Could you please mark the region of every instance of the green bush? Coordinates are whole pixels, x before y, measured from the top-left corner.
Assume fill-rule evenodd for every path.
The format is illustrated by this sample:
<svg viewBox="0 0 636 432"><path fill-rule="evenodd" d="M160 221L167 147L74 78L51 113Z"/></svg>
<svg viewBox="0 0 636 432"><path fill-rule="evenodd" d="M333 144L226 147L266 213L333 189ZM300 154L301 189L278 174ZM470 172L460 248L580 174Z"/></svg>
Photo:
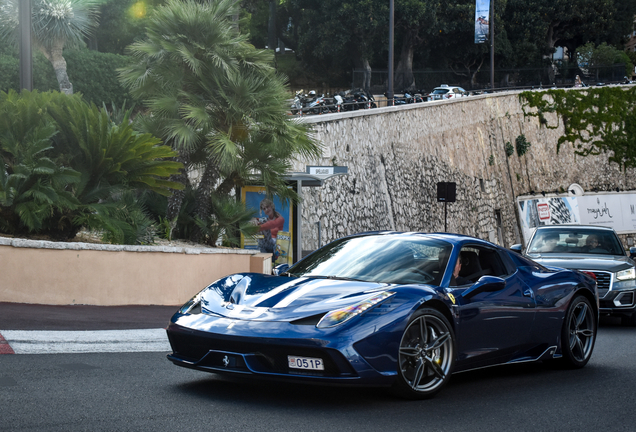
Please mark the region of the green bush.
<svg viewBox="0 0 636 432"><path fill-rule="evenodd" d="M86 101L94 103L100 107L104 102L108 107L112 103L117 106L122 106L126 100L129 106L132 98L120 83L117 69L125 66L128 60L126 56L95 51L86 49L80 50L69 50L64 52L67 63L67 71L75 92L82 93Z"/></svg>
<svg viewBox="0 0 636 432"><path fill-rule="evenodd" d="M151 221L144 214L144 209L134 199L133 191L148 190L165 195L183 187L166 179L181 169L183 165L169 160L176 154L169 147L161 145L159 139L149 134L135 133L129 120L130 110L123 115L120 123L114 122L107 111L87 103L78 94L69 96L58 92L0 92L0 230L15 235L46 235L54 239L65 240L72 239L81 227L103 231L105 240L116 243L148 243L154 232Z"/></svg>
<svg viewBox="0 0 636 432"><path fill-rule="evenodd" d="M0 91L8 92L10 90L19 90L19 79L20 65L18 53L15 49L9 48L0 51ZM59 86L51 63L38 51L33 51L32 73L34 89L42 91L59 90Z"/></svg>
<svg viewBox="0 0 636 432"><path fill-rule="evenodd" d="M67 71L75 93L82 93L86 101L94 103L98 106L107 105L122 106L127 100L129 107L133 97L119 83L117 69L124 66L129 59L125 56L83 49L79 50L65 50L64 55L67 62ZM0 50L0 91L19 90L19 56L15 49ZM44 91L59 91L59 86L51 63L38 51L33 50L33 85L35 90Z"/></svg>

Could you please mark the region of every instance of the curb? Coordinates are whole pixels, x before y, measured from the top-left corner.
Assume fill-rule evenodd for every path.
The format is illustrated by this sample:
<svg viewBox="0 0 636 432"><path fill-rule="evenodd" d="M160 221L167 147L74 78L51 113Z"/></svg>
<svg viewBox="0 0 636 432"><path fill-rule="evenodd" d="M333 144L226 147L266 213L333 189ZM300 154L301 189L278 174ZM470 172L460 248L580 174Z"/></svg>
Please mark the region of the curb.
<svg viewBox="0 0 636 432"><path fill-rule="evenodd" d="M7 354L15 354L14 350L11 347L1 334L0 335L0 355Z"/></svg>

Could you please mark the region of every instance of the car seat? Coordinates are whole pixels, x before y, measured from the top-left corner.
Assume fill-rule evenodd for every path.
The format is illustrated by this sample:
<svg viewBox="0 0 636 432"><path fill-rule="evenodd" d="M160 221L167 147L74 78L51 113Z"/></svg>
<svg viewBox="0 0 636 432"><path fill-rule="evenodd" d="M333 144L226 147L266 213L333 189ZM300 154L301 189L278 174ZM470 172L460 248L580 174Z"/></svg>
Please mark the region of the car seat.
<svg viewBox="0 0 636 432"><path fill-rule="evenodd" d="M474 282L483 274L482 270L477 253L470 251L460 251L460 258L462 266L459 275L470 280Z"/></svg>

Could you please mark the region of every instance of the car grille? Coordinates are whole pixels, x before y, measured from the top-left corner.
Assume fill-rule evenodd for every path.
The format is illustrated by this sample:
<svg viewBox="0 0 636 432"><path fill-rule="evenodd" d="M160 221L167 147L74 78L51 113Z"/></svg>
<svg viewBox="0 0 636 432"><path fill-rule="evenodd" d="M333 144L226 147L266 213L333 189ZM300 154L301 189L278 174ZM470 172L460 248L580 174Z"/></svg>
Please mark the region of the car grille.
<svg viewBox="0 0 636 432"><path fill-rule="evenodd" d="M255 340L243 339L232 339L212 334L187 334L179 332L168 332L168 336L175 354L188 359L201 366L219 367L223 356L219 352L242 354L248 355L250 366L254 371L269 373L280 373L294 375L335 376L351 376L356 375L349 364L339 352L332 350L313 347L293 346L264 343ZM322 358L325 367L325 371L309 371L288 369L287 355L317 358ZM246 370L242 360L238 360L236 368Z"/></svg>
<svg viewBox="0 0 636 432"><path fill-rule="evenodd" d="M596 277L597 281L598 292L599 298L604 298L610 288L611 284L611 278L612 274L608 272L592 271Z"/></svg>

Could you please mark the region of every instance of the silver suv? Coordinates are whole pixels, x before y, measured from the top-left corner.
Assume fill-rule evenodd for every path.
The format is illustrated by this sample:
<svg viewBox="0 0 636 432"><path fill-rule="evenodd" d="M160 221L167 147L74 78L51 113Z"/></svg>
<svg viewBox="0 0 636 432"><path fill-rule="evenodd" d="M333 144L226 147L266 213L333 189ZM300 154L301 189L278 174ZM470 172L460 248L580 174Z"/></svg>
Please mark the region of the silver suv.
<svg viewBox="0 0 636 432"><path fill-rule="evenodd" d="M626 252L614 230L606 227L575 225L554 225L537 227L524 252L521 245L514 245L511 249L521 253L525 256L547 267L559 267L578 270L593 274L597 282L600 310L601 314L621 317L622 324L636 326L636 276L635 263Z"/></svg>
<svg viewBox="0 0 636 432"><path fill-rule="evenodd" d="M470 94L467 91L460 87L454 86L450 86L443 84L439 87L434 88L432 92L428 96L427 100L430 101L436 100L451 99L462 97L466 97Z"/></svg>

